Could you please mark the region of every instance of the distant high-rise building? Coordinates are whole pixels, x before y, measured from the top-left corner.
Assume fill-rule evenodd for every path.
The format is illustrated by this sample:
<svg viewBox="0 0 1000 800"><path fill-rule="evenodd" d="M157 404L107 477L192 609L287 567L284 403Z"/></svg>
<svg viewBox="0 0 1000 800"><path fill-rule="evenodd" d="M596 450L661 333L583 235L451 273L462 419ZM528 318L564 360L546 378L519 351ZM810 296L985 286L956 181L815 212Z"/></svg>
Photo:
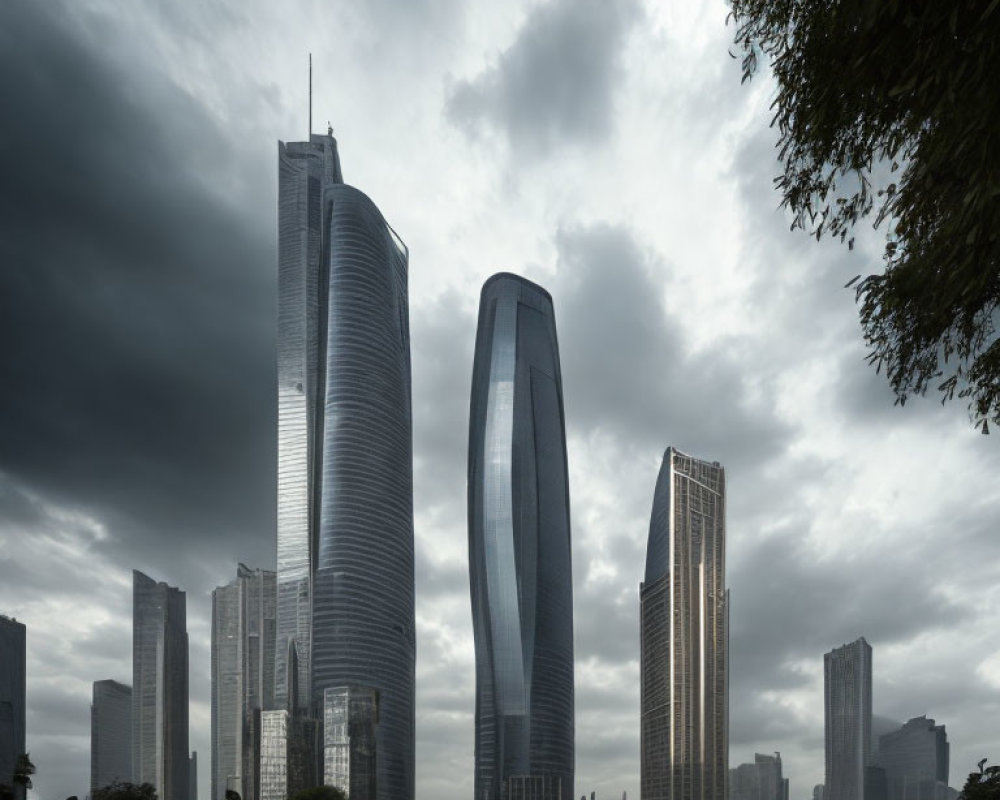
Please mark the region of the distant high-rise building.
<svg viewBox="0 0 1000 800"><path fill-rule="evenodd" d="M872 648L862 636L852 643L841 646L824 655L825 741L825 800L865 800L865 768L871 765L872 755L871 727L872 721Z"/></svg>
<svg viewBox="0 0 1000 800"><path fill-rule="evenodd" d="M468 477L468 510L470 578L476 658L475 760L475 800L526 798L533 800L572 800L574 773L574 696L572 588L569 499L560 362L551 297L543 288L512 274L498 274L486 281L481 294L471 394Z"/></svg>
<svg viewBox="0 0 1000 800"><path fill-rule="evenodd" d="M211 668L212 674L212 755L211 800L224 800L227 789L237 791L243 800L258 800L257 768L252 767L247 775L246 764L256 764L260 743L255 741L254 711L273 708L275 644L275 572L252 570L240 563L235 580L213 591Z"/></svg>
<svg viewBox="0 0 1000 800"><path fill-rule="evenodd" d="M188 714L188 641L186 629L186 597L184 592L152 579L133 569L133 682L132 705L132 782L153 784L160 800L188 800L189 785Z"/></svg>
<svg viewBox="0 0 1000 800"><path fill-rule="evenodd" d="M325 688L359 684L378 690L380 720L376 736L379 800L410 800L414 793L414 721L415 637L412 482L411 385L407 287L408 251L372 201L357 189L343 183L336 141L331 135L310 135L308 142L279 143L278 386L278 498L277 629L275 706L286 709L289 680L286 657L290 640L298 652L300 701L309 716L321 715Z"/></svg>
<svg viewBox="0 0 1000 800"><path fill-rule="evenodd" d="M640 587L641 611L641 800L726 800L728 772L728 619L729 595L725 585L725 472L718 462L699 461L669 446L664 455L655 490L647 550L645 578Z"/></svg>
<svg viewBox="0 0 1000 800"><path fill-rule="evenodd" d="M93 683L91 713L91 789L103 788L114 782L130 782L132 778L132 688L113 680L101 680Z"/></svg>
<svg viewBox="0 0 1000 800"><path fill-rule="evenodd" d="M10 617L0 614L0 783L13 788L12 778L16 767L18 757L25 752L26 743L26 626Z"/></svg>
<svg viewBox="0 0 1000 800"><path fill-rule="evenodd" d="M783 777L780 753L772 755L755 754L755 763L742 764L729 770L729 800L788 800L788 779Z"/></svg>
<svg viewBox="0 0 1000 800"><path fill-rule="evenodd" d="M813 800L825 800L825 784L816 784L813 789Z"/></svg>
<svg viewBox="0 0 1000 800"><path fill-rule="evenodd" d="M378 723L378 692L368 687L350 686L325 689L323 726L324 734L323 761L323 783L342 790L350 800L375 800L377 795L376 752L376 734Z"/></svg>
<svg viewBox="0 0 1000 800"><path fill-rule="evenodd" d="M935 720L920 716L909 720L898 730L879 737L879 760L886 773L887 791L888 800L946 800L948 793L949 765L949 745L944 725L936 725Z"/></svg>
<svg viewBox="0 0 1000 800"><path fill-rule="evenodd" d="M188 794L189 800L197 800L197 751L192 751L189 758L188 785Z"/></svg>

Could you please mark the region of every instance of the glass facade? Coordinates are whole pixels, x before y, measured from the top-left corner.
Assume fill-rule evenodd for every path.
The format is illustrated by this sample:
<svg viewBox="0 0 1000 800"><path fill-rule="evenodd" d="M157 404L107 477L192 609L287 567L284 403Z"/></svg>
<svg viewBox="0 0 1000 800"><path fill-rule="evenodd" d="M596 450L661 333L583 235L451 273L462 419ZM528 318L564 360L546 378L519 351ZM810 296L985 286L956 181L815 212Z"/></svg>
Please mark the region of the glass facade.
<svg viewBox="0 0 1000 800"><path fill-rule="evenodd" d="M863 637L852 643L843 645L824 655L825 746L825 800L865 800L865 768L871 764L872 756L871 726L872 720L872 648Z"/></svg>
<svg viewBox="0 0 1000 800"><path fill-rule="evenodd" d="M12 779L18 756L26 752L26 626L9 617L0 614L0 784L13 785Z"/></svg>
<svg viewBox="0 0 1000 800"><path fill-rule="evenodd" d="M102 788L116 781L127 782L132 780L132 688L113 680L94 681L91 711L91 789Z"/></svg>
<svg viewBox="0 0 1000 800"><path fill-rule="evenodd" d="M935 720L923 716L911 719L898 730L879 737L879 761L886 774L888 800L944 800L948 795L948 789L950 749L944 725L936 725Z"/></svg>
<svg viewBox="0 0 1000 800"><path fill-rule="evenodd" d="M261 731L260 740L260 800L283 800L304 789L318 785L318 776L316 772L316 740L318 725L314 719L293 714L286 710L268 710L259 713Z"/></svg>
<svg viewBox="0 0 1000 800"><path fill-rule="evenodd" d="M155 786L160 800L188 800L189 784L188 717L188 642L186 628L186 594L162 582L158 583L142 573L133 570L133 683L132 706L132 782L139 784L147 782Z"/></svg>
<svg viewBox="0 0 1000 800"><path fill-rule="evenodd" d="M326 689L324 695L324 713L323 720L324 742L323 763L324 767L323 784L341 789L349 800L373 800L377 797L376 734L379 718L378 691L369 687L349 686Z"/></svg>
<svg viewBox="0 0 1000 800"><path fill-rule="evenodd" d="M275 572L250 569L240 563L235 581L212 592L211 699L211 731L212 751L211 800L225 800L226 789L236 790L244 800L257 800L259 788L255 768L247 772L245 765L254 761L251 754L259 749L259 743L254 741L253 710L273 707L276 614L275 603L276 585Z"/></svg>
<svg viewBox="0 0 1000 800"><path fill-rule="evenodd" d="M641 621L641 793L644 800L724 800L727 796L728 762L728 591L725 587L725 470L717 463L704 462L668 447L664 456L655 490L649 534L644 582L640 585Z"/></svg>
<svg viewBox="0 0 1000 800"><path fill-rule="evenodd" d="M569 800L573 797L574 733L573 621L569 500L561 374L552 299L544 289L518 276L504 273L491 277L482 288L470 405L468 488L470 580L476 655L475 800L499 800L510 797Z"/></svg>
<svg viewBox="0 0 1000 800"><path fill-rule="evenodd" d="M415 650L410 369L407 250L367 195L343 183L335 139L313 134L308 142L279 144L279 319L278 609L275 704L284 707L288 697L287 643L296 644L300 704L313 716L323 712L324 689L359 684L378 690L377 769L379 799L406 800L414 794L414 702Z"/></svg>

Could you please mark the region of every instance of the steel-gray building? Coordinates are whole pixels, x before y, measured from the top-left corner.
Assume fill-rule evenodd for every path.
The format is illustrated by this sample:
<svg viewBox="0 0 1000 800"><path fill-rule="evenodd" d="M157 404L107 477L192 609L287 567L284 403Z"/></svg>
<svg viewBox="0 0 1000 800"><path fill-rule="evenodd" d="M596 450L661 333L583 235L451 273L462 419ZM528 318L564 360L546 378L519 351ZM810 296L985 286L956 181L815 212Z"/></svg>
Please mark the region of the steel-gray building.
<svg viewBox="0 0 1000 800"><path fill-rule="evenodd" d="M91 771L90 786L92 790L107 786L114 782L130 782L132 778L132 687L113 680L102 680L93 682L91 713Z"/></svg>
<svg viewBox="0 0 1000 800"><path fill-rule="evenodd" d="M780 753L769 755L755 753L754 762L742 764L729 770L729 800L789 800L789 780L783 777Z"/></svg>
<svg viewBox="0 0 1000 800"><path fill-rule="evenodd" d="M825 748L825 800L865 800L866 767L872 764L872 648L862 637L824 654Z"/></svg>
<svg viewBox="0 0 1000 800"><path fill-rule="evenodd" d="M948 785L950 749L944 725L937 725L934 720L921 716L909 720L898 730L882 735L879 739L879 761L886 774L888 800L945 800L949 793Z"/></svg>
<svg viewBox="0 0 1000 800"><path fill-rule="evenodd" d="M18 756L25 753L26 741L26 626L12 618L0 614L0 784L13 787L12 777L16 767Z"/></svg>
<svg viewBox="0 0 1000 800"><path fill-rule="evenodd" d="M132 708L132 781L139 784L148 782L154 786L160 800L188 800L189 789L188 710L188 639L186 629L186 597L184 592L152 579L133 569L133 675Z"/></svg>
<svg viewBox="0 0 1000 800"><path fill-rule="evenodd" d="M498 800L513 797L535 800L572 800L574 773L574 687L572 587L569 498L561 372L552 300L544 289L516 275L502 273L488 279L481 293L470 406L468 493L470 580L476 659L475 762L475 800Z"/></svg>
<svg viewBox="0 0 1000 800"><path fill-rule="evenodd" d="M278 494L277 628L275 706L286 708L289 678L286 663L289 642L294 642L299 661L299 695L308 715L320 716L326 688L360 684L378 690L380 720L377 732L377 796L382 800L408 800L414 793L414 710L415 642L412 485L411 385L407 287L408 251L372 201L359 190L343 183L336 141L329 135L311 135L308 142L279 143Z"/></svg>
<svg viewBox="0 0 1000 800"><path fill-rule="evenodd" d="M640 585L641 651L641 710L640 775L642 800L724 800L727 796L728 762L728 591L725 585L725 472L718 462L699 461L668 446L664 456L655 489L647 549L644 582Z"/></svg>
<svg viewBox="0 0 1000 800"><path fill-rule="evenodd" d="M254 711L272 708L274 703L275 618L275 572L239 566L236 578L225 586L216 588L212 594L211 696L211 800L224 800L227 789L237 790L243 800L258 800L259 790L258 771L254 766L259 758L259 743L253 739L260 729L254 726Z"/></svg>

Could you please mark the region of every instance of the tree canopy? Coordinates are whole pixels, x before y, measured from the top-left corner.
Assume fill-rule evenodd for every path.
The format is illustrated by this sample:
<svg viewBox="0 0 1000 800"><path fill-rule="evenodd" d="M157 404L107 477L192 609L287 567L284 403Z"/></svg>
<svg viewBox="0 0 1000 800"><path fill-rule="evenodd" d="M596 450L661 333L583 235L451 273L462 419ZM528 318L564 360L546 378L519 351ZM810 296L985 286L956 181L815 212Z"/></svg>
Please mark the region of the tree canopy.
<svg viewBox="0 0 1000 800"><path fill-rule="evenodd" d="M770 66L778 85L772 122L779 132L778 150L783 172L774 181L794 219L792 225L820 238L826 233L852 245L854 224L874 212L874 226L885 225L884 271L854 280L869 362L885 372L899 404L937 384L944 402L956 395L966 398L975 424L988 433L988 422L1000 423L1000 340L997 335L1000 300L1000 93L995 88L1000 69L1000 0L730 0L736 44L742 51L743 82L755 75L763 58Z"/></svg>
<svg viewBox="0 0 1000 800"><path fill-rule="evenodd" d="M147 782L140 785L129 782L115 781L104 787L94 789L91 795L91 800L157 800L157 793L155 787Z"/></svg>
<svg viewBox="0 0 1000 800"><path fill-rule="evenodd" d="M987 759L982 759L978 764L978 772L970 773L960 796L960 800L1000 800L1000 766L993 766L983 769Z"/></svg>
<svg viewBox="0 0 1000 800"><path fill-rule="evenodd" d="M340 789L333 787L324 785L301 790L290 797L289 800L347 800L344 794Z"/></svg>

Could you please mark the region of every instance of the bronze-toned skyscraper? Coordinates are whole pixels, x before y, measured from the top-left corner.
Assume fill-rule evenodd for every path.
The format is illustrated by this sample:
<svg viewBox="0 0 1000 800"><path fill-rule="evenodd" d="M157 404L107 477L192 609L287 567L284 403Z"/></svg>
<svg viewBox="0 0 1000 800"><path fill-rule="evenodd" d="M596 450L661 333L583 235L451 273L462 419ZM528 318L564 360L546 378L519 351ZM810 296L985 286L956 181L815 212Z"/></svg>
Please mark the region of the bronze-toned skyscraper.
<svg viewBox="0 0 1000 800"><path fill-rule="evenodd" d="M699 461L668 446L664 456L655 491L648 542L645 578L640 587L641 617L641 800L727 800L728 764L728 592L725 587L725 472L718 462Z"/></svg>

